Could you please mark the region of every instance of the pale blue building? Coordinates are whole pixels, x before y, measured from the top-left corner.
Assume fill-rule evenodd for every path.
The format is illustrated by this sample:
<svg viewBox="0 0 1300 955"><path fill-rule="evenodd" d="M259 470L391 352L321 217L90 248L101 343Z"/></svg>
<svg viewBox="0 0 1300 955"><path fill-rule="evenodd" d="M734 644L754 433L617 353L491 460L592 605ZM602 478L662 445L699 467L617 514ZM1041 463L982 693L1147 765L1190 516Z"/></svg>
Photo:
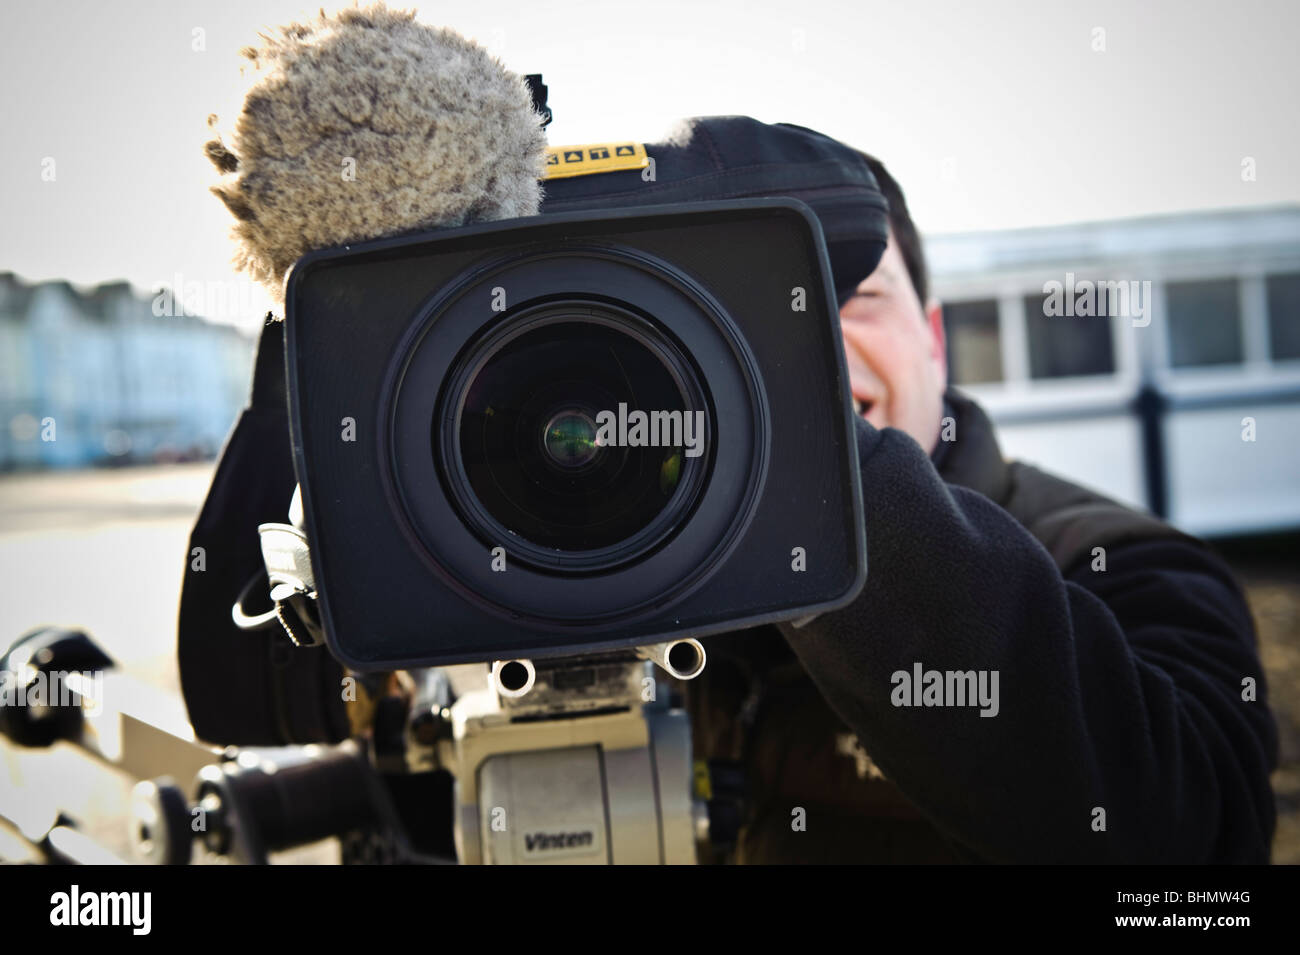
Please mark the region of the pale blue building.
<svg viewBox="0 0 1300 955"><path fill-rule="evenodd" d="M215 456L244 402L249 384L255 340L233 328L187 315L155 316L151 299L134 292L127 283L110 283L82 291L61 280L30 284L10 273L0 273L0 470L33 467L67 467Z"/></svg>

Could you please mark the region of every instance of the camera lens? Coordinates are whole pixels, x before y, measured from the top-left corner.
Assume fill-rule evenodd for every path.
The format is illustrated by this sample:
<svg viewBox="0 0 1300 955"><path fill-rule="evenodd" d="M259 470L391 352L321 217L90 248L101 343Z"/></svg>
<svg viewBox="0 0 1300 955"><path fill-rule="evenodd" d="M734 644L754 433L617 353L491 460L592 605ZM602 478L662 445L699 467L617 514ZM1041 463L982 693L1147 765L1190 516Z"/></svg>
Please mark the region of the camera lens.
<svg viewBox="0 0 1300 955"><path fill-rule="evenodd" d="M564 468L581 468L591 463L600 451L597 425L589 415L579 410L567 410L553 417L545 426L543 440L545 448L552 461Z"/></svg>
<svg viewBox="0 0 1300 955"><path fill-rule="evenodd" d="M702 480L707 427L704 396L692 369L676 348L650 321L617 307L585 303L581 306L549 305L505 323L470 352L454 380L463 397L444 437L455 446L450 470L460 477L464 510L487 537L550 565L558 553L570 569L581 569L581 554L592 568L630 559L666 538L685 515Z"/></svg>

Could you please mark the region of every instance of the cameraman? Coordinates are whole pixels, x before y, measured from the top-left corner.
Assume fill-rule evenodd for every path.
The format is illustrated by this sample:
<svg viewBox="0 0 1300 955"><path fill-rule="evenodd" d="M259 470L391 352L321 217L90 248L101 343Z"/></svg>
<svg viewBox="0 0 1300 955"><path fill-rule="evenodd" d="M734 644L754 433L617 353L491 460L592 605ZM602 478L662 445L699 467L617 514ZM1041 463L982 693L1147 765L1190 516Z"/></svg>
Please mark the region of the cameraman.
<svg viewBox="0 0 1300 955"><path fill-rule="evenodd" d="M805 623L709 639L710 666L687 689L698 757L714 761L715 835L725 836L727 809L743 809L734 856L737 860L1266 861L1274 818L1267 778L1277 748L1248 610L1228 571L1204 545L1155 520L1023 465L1003 462L987 417L968 399L947 390L942 312L930 303L920 244L898 188L879 163L867 159L890 205L891 238L882 261L842 306L842 327L853 391L870 566L864 589L851 606ZM838 227L876 212L878 195L856 152L811 130L739 117L698 118L668 141L645 147L642 163L547 178L545 84L524 82L466 38L378 5L279 29L245 52L255 76L225 142L220 134L204 147L222 177L213 190L234 215L238 263L279 295L288 269L308 251L406 233L557 212L771 195L848 196L823 222L832 274L840 245L848 293L878 246L882 221L862 230ZM323 652L283 656L266 635L232 623L230 606L266 578L256 528L282 520L299 478L288 438L284 336L269 328L263 335L251 402L231 436L189 544L223 556L209 571L187 573L181 608L179 662L189 716L199 738L252 745L338 740L356 731L337 696L342 669ZM229 706L230 685L247 687L238 707Z"/></svg>
<svg viewBox="0 0 1300 955"><path fill-rule="evenodd" d="M804 624L762 628L709 640L710 667L688 690L697 758L740 765L748 777L746 810L732 857L737 862L1016 862L1267 863L1275 813L1268 779L1277 745L1249 610L1229 571L1204 544L1156 520L1027 466L1003 461L990 421L976 403L946 388L945 338L940 305L930 298L921 244L898 185L876 159L865 157L890 204L890 242L879 265L841 308L842 334L858 417L858 443L870 564L866 585L854 604Z"/></svg>

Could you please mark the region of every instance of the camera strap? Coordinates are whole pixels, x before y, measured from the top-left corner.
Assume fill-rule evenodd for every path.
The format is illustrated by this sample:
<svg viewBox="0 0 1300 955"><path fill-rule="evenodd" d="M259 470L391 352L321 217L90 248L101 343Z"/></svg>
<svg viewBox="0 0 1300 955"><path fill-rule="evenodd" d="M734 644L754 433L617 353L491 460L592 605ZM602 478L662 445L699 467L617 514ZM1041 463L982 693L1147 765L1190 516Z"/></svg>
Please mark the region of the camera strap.
<svg viewBox="0 0 1300 955"><path fill-rule="evenodd" d="M257 526L272 609L252 614L245 607L246 601L264 578L260 571L248 581L232 608L232 619L242 630L261 630L279 624L295 646L321 646L324 642L323 631L315 604L317 593L307 537L301 527L302 519L301 489L296 487L289 511L290 523L264 523Z"/></svg>

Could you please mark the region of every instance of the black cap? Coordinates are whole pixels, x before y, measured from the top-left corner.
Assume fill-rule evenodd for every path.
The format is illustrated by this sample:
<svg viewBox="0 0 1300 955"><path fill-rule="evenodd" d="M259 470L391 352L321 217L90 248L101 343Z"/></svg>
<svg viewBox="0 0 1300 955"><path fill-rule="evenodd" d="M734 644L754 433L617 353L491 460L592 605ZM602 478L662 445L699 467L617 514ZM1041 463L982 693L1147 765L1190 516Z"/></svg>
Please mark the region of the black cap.
<svg viewBox="0 0 1300 955"><path fill-rule="evenodd" d="M645 144L646 154L655 160L655 181L643 181L640 168L547 180L541 213L750 197L791 197L809 204L821 225L831 265L833 282L841 304L877 266L888 239L887 203L864 157L856 150L824 134L793 124L766 124L745 116L697 117L683 121L664 142Z"/></svg>

